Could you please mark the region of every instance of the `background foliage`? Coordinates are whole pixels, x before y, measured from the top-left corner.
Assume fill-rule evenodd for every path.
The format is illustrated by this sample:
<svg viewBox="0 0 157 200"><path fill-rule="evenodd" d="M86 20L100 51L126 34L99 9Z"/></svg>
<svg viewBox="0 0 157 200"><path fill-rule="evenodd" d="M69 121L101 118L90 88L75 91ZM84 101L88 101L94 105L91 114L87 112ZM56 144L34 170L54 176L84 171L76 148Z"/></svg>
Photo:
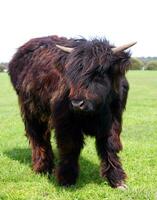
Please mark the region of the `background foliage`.
<svg viewBox="0 0 157 200"><path fill-rule="evenodd" d="M146 70L157 70L157 60L154 60L147 62L146 66Z"/></svg>

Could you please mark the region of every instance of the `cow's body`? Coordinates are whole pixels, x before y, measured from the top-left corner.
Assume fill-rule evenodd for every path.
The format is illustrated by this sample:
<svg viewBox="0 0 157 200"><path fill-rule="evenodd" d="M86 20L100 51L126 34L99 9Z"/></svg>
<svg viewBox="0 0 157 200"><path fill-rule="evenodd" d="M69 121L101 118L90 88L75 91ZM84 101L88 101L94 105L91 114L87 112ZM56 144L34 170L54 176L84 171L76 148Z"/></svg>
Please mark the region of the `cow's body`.
<svg viewBox="0 0 157 200"><path fill-rule="evenodd" d="M54 166L53 159L53 154L50 141L50 132L53 127L55 129L57 144L59 150L60 162L56 172L58 181L62 185L69 185L74 184L78 175L78 163L79 155L84 143L84 134L95 136L97 152L101 160L101 175L107 178L112 187L117 187L122 186L126 176L122 168L117 154L122 148L120 140L120 134L122 126L122 113L126 104L128 89L128 83L125 77L125 72L128 66L130 57L128 53L122 52L112 55L111 46L106 40L102 41L97 40L89 41L84 39L78 40L62 38L55 36L40 38L31 40L20 48L15 55L9 65L9 72L12 83L17 93L27 135L30 141L32 148L32 153L33 169L37 172L51 172ZM76 48L72 53L67 53L55 46L60 45Z"/></svg>

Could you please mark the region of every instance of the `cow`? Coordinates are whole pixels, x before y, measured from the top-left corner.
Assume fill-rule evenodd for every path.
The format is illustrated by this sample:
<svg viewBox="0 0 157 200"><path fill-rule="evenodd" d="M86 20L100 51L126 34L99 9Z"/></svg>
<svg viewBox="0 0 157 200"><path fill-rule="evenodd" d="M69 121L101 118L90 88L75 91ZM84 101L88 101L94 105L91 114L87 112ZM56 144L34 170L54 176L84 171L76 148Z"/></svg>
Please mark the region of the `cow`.
<svg viewBox="0 0 157 200"><path fill-rule="evenodd" d="M96 38L89 40L82 38L69 38L53 36L32 39L19 48L13 57L9 64L9 73L12 84L17 94L23 121L25 126L25 130L32 150L32 160L33 170L38 173L54 173L60 186L66 186L75 185L79 172L79 156L84 144L84 135L94 136L96 141L96 148L100 161L100 175L114 188L125 188L126 173L124 171L118 154L122 147L120 136L122 129L122 115L126 105L129 85L125 75L130 65L130 51L125 51L136 43L135 42L117 47L111 44L105 39ZM50 141L52 128L54 130L60 159L57 167L54 166L54 156Z"/></svg>

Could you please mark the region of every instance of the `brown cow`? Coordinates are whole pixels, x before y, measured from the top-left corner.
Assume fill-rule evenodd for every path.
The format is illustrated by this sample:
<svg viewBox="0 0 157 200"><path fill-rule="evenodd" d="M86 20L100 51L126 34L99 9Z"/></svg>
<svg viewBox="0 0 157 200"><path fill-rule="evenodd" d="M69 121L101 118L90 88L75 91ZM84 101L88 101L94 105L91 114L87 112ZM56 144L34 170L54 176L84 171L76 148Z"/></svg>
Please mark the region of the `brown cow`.
<svg viewBox="0 0 157 200"><path fill-rule="evenodd" d="M20 47L9 64L9 72L12 83L18 95L22 116L25 126L26 132L32 148L32 159L34 171L38 172L51 173L54 166L54 157L50 140L50 133L52 128L54 128L59 151L60 161L56 171L57 178L60 185L71 185L75 183L78 176L79 168L78 159L84 143L84 135L96 136L96 148L101 161L101 175L108 180L112 187L125 187L124 183L126 176L117 154L122 148L120 140L120 135L122 127L122 114L126 104L128 90L129 86L125 76L129 66L130 53L124 51L136 43L119 47L115 47L105 40L94 39L90 41L83 39L70 39L54 36L46 37L33 39Z"/></svg>

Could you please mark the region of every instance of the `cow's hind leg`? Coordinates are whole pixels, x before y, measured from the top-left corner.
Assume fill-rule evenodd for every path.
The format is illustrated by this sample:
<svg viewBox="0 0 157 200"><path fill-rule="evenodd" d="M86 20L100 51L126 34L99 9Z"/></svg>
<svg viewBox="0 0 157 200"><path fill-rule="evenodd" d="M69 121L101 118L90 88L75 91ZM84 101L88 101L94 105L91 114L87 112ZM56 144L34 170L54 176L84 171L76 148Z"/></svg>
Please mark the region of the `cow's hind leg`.
<svg viewBox="0 0 157 200"><path fill-rule="evenodd" d="M79 170L79 165L78 161L81 149L83 146L83 136L79 130L74 128L69 125L69 127L67 126L68 128L61 129L57 129L56 132L57 145L58 145L60 160L58 167L56 171L57 179L60 185L65 186L67 186L74 185L78 176Z"/></svg>
<svg viewBox="0 0 157 200"><path fill-rule="evenodd" d="M50 173L52 172L53 164L53 154L51 145L50 140L50 131L48 128L48 124L49 123L40 121L37 119L32 117L31 119L25 119L25 123L26 133L29 139L31 147L32 147L32 157L33 169L35 172L42 173Z"/></svg>
<svg viewBox="0 0 157 200"><path fill-rule="evenodd" d="M122 148L122 147L119 136L114 128L113 126L107 137L101 137L96 139L96 145L99 157L100 157L101 161L101 172L100 170L101 175L103 178L107 178L108 181L112 187L117 188L125 189L126 185L124 184L126 177L126 175L122 167L122 165L119 158L117 154Z"/></svg>

